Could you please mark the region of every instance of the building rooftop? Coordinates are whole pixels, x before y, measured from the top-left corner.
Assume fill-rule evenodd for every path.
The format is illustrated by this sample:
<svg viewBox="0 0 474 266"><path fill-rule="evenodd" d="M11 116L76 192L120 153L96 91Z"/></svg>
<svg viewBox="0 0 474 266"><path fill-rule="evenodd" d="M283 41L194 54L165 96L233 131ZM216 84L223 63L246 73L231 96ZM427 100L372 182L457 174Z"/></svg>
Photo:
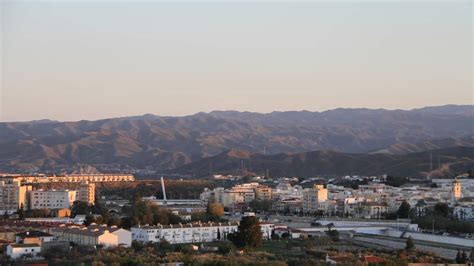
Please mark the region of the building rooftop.
<svg viewBox="0 0 474 266"><path fill-rule="evenodd" d="M47 233L43 233L45 232L34 230L36 231L27 231L16 234L16 236L23 238L28 238L45 237L49 237L53 236Z"/></svg>
<svg viewBox="0 0 474 266"><path fill-rule="evenodd" d="M12 246L14 248L20 248L35 247L41 247L37 244L19 244L13 243L15 244L10 244L10 246Z"/></svg>

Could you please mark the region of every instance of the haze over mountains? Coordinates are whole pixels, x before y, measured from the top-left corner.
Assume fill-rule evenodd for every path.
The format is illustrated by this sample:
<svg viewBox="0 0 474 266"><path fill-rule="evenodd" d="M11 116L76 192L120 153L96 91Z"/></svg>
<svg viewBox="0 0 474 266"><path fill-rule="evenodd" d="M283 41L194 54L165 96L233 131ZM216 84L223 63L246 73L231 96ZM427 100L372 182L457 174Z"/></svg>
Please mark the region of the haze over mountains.
<svg viewBox="0 0 474 266"><path fill-rule="evenodd" d="M275 112L266 114L230 111L217 111L181 117L164 117L147 114L143 116L107 119L95 121L61 122L46 120L27 122L13 122L0 123L0 171L51 171L51 169L71 168L78 164L102 168L106 167L128 169L149 169L161 171L172 169L189 171L184 165L234 149L252 153L279 156L301 156L309 163L314 156L343 164L344 174L350 170L344 161L334 154L347 153L371 153L365 160L369 161L380 158L391 158L411 152L424 156L423 151L448 148L445 155L453 162L457 161L457 154L463 158L469 158L470 149L464 150L453 150L449 148L459 146L474 146L474 105L450 105L409 110L359 109L338 109L322 112L295 111L287 112ZM340 173L341 165L336 165L321 172L328 172ZM303 153L303 155L282 155L278 153ZM375 171L361 169L359 174L370 173ZM343 155L357 158L362 155ZM314 153L303 152L322 151ZM287 174L284 170L277 170Z"/></svg>

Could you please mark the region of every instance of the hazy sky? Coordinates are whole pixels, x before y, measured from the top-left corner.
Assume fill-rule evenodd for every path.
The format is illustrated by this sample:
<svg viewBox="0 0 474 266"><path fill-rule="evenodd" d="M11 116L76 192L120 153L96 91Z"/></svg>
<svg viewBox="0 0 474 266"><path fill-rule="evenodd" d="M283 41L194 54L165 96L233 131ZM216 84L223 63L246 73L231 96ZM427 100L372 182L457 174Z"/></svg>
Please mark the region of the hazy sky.
<svg viewBox="0 0 474 266"><path fill-rule="evenodd" d="M325 110L339 107L400 108L406 109L428 105L473 104L472 1L418 2L399 1L279 2L216 2L100 1L16 1L1 2L1 35L2 55L1 62L0 121L16 121L48 118L62 120L92 119L153 113L160 115L184 115L204 111L229 109L265 112L277 110Z"/></svg>

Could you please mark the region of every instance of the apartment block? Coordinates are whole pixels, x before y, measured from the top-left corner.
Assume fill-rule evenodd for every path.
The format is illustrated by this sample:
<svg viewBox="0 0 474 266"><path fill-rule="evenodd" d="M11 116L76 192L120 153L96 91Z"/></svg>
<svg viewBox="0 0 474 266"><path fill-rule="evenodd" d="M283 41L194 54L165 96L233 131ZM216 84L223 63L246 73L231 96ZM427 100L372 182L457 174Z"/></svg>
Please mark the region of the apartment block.
<svg viewBox="0 0 474 266"><path fill-rule="evenodd" d="M20 181L13 179L4 179L0 181L0 213L2 214L6 212L8 213L12 213L16 212L19 208L23 207L24 209L28 208L28 202L27 193L32 190L32 186L21 185Z"/></svg>
<svg viewBox="0 0 474 266"><path fill-rule="evenodd" d="M70 208L76 199L76 191L68 190L36 190L30 192L30 209L59 209Z"/></svg>

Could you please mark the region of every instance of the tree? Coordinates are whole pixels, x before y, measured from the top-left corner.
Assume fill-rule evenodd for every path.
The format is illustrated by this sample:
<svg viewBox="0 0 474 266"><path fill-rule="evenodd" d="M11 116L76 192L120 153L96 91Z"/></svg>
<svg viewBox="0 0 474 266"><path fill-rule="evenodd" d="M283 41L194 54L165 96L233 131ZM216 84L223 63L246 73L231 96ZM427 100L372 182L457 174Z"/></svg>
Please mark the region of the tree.
<svg viewBox="0 0 474 266"><path fill-rule="evenodd" d="M339 241L339 232L335 229L327 231L327 235L331 238L332 241L337 242Z"/></svg>
<svg viewBox="0 0 474 266"><path fill-rule="evenodd" d="M218 220L220 217L224 215L224 209L222 205L218 203L209 203L207 207L207 213Z"/></svg>
<svg viewBox="0 0 474 266"><path fill-rule="evenodd" d="M132 241L131 245L135 252L139 252L143 250L144 246L141 242L137 241L133 240L135 241Z"/></svg>
<svg viewBox="0 0 474 266"><path fill-rule="evenodd" d="M445 203L440 203L440 202L436 204L435 203L434 210L435 215L438 215L444 217L448 217L449 215L449 206Z"/></svg>
<svg viewBox="0 0 474 266"><path fill-rule="evenodd" d="M161 251L168 251L172 250L171 245L166 239L162 238L159 243L158 248Z"/></svg>
<svg viewBox="0 0 474 266"><path fill-rule="evenodd" d="M84 221L84 225L87 226L88 226L92 223L95 223L96 221L96 220L93 215L88 214L88 216L87 214Z"/></svg>
<svg viewBox="0 0 474 266"><path fill-rule="evenodd" d="M238 227L238 231L233 234L229 234L229 238L236 246L240 247L244 247L246 246L251 248L255 248L261 245L262 239L262 235L258 218L254 216L246 216L242 218L240 223Z"/></svg>
<svg viewBox="0 0 474 266"><path fill-rule="evenodd" d="M474 262L474 246L471 250L470 255L470 261L473 262Z"/></svg>
<svg viewBox="0 0 474 266"><path fill-rule="evenodd" d="M90 210L89 206L88 206L87 202L79 201L74 201L71 210L72 215L85 215L89 214Z"/></svg>
<svg viewBox="0 0 474 266"><path fill-rule="evenodd" d="M460 250L457 251L459 252L457 252L455 260L457 264L461 264L462 262L462 256Z"/></svg>
<svg viewBox="0 0 474 266"><path fill-rule="evenodd" d="M267 212L270 210L272 205L272 201L270 200L263 200L253 199L249 204L253 211L263 211Z"/></svg>
<svg viewBox="0 0 474 266"><path fill-rule="evenodd" d="M398 211L397 212L399 218L408 218L410 213L411 206L410 205L407 201L403 201L399 207Z"/></svg>
<svg viewBox="0 0 474 266"><path fill-rule="evenodd" d="M415 247L415 245L411 236L409 236L406 242L406 246L405 249L408 250L413 250Z"/></svg>
<svg viewBox="0 0 474 266"><path fill-rule="evenodd" d="M468 260L466 252L463 250L461 256L461 263L463 263L463 264L467 262Z"/></svg>
<svg viewBox="0 0 474 266"><path fill-rule="evenodd" d="M385 183L390 186L397 187L399 187L404 184L410 181L408 180L410 179L403 177L399 177L387 176Z"/></svg>

